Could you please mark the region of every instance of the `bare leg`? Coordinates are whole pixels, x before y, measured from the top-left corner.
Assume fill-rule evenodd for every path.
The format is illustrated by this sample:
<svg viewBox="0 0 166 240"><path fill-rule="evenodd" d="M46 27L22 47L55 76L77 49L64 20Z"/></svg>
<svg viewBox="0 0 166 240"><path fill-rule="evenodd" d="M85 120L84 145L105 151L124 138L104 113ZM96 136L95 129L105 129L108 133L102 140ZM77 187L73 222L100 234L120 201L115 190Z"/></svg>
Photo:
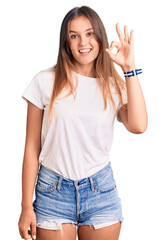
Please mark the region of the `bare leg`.
<svg viewBox="0 0 166 240"><path fill-rule="evenodd" d="M76 226L74 224L70 223L63 223L62 225L62 229L54 230L50 230L37 227L37 236L36 240L76 240Z"/></svg>
<svg viewBox="0 0 166 240"><path fill-rule="evenodd" d="M121 227L121 222L119 222L112 225L98 229L95 230L93 226L83 225L79 226L78 229L78 239L81 240L118 240L119 238L120 231Z"/></svg>

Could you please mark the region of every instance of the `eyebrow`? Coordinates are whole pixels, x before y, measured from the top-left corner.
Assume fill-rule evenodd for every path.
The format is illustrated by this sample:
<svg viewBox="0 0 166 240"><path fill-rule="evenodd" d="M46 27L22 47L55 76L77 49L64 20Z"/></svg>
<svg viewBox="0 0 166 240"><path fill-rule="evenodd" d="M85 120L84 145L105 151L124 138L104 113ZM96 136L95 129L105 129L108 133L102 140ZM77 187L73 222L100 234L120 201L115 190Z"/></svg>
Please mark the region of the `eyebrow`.
<svg viewBox="0 0 166 240"><path fill-rule="evenodd" d="M76 31L70 30L69 33L78 33ZM93 30L93 28L90 28L85 31Z"/></svg>

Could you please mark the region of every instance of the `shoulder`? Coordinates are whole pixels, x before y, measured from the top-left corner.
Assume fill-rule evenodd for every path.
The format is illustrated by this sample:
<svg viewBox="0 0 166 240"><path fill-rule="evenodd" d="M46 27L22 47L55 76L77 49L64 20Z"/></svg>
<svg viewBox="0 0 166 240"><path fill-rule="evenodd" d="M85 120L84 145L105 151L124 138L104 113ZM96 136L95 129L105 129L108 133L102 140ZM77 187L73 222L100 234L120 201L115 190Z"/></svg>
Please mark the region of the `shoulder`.
<svg viewBox="0 0 166 240"><path fill-rule="evenodd" d="M116 78L110 77L110 84L112 93L115 94L120 95L121 92L122 96L125 95L126 95L127 90L126 85L126 84L123 80L119 82L118 82L114 79Z"/></svg>
<svg viewBox="0 0 166 240"><path fill-rule="evenodd" d="M122 104L123 102L123 104L127 104L127 89L125 83L124 85L122 81L119 82L121 83L114 81L116 80L112 77L110 77L110 81L111 89L112 96L116 104L117 104L118 110L121 108ZM121 101L122 99L122 103Z"/></svg>
<svg viewBox="0 0 166 240"><path fill-rule="evenodd" d="M55 71L48 69L44 69L46 70L42 70L38 72L34 75L33 80L36 81L37 84L39 84L39 86L43 88L44 87L49 84L52 84L54 80L55 75Z"/></svg>
<svg viewBox="0 0 166 240"><path fill-rule="evenodd" d="M35 77L39 79L44 79L42 78L46 79L49 79L54 77L55 75L55 71L50 69L44 69L46 70L42 70L35 75Z"/></svg>
<svg viewBox="0 0 166 240"><path fill-rule="evenodd" d="M111 93L113 94L117 94L118 93L117 86L115 80L115 78L111 77L110 78L110 83Z"/></svg>

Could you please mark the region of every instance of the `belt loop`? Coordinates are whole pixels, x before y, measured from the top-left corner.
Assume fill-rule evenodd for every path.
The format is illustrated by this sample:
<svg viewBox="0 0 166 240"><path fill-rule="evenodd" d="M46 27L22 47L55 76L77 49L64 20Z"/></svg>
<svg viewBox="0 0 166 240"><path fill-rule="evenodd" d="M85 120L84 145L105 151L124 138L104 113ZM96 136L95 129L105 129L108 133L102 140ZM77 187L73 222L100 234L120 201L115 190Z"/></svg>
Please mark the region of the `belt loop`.
<svg viewBox="0 0 166 240"><path fill-rule="evenodd" d="M94 188L93 181L92 177L89 177L89 178L91 185L91 190L94 191Z"/></svg>
<svg viewBox="0 0 166 240"><path fill-rule="evenodd" d="M57 188L58 192L59 191L61 187L62 177L63 176L60 176Z"/></svg>

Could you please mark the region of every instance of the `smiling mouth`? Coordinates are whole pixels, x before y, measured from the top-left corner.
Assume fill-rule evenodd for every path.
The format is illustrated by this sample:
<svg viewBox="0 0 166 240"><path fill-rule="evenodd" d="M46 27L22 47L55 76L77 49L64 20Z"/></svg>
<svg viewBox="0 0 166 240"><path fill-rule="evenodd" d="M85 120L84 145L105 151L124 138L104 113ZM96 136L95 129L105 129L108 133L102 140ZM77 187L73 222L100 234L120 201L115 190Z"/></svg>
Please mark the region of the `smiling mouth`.
<svg viewBox="0 0 166 240"><path fill-rule="evenodd" d="M81 54L86 54L90 53L92 49L80 49L79 52Z"/></svg>

